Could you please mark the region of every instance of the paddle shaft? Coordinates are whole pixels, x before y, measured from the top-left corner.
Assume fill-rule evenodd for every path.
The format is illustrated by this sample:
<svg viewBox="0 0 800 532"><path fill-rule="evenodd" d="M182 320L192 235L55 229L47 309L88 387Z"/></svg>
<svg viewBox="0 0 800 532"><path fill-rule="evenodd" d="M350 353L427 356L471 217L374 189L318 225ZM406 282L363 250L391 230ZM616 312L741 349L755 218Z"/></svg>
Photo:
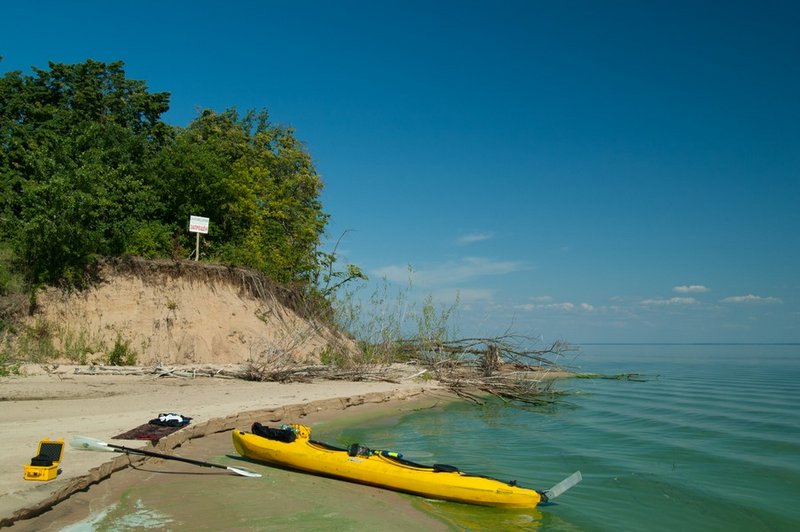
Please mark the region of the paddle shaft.
<svg viewBox="0 0 800 532"><path fill-rule="evenodd" d="M105 443L104 445L122 452L160 458L170 460L178 461L201 466L225 469L231 469L227 466L178 456L164 454L140 449L130 448L122 446Z"/></svg>

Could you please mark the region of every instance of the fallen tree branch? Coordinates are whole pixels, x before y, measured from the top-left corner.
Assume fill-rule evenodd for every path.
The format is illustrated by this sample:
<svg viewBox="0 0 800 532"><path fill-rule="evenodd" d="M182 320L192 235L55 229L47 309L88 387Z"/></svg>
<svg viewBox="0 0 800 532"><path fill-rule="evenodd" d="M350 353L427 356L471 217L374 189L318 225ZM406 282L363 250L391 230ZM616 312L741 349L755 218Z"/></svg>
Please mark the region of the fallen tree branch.
<svg viewBox="0 0 800 532"><path fill-rule="evenodd" d="M574 347L560 340L544 346L539 345L537 339L511 334L488 338L468 338L453 340L410 339L400 342L400 349L407 357L412 358L429 370L440 383L458 396L476 402L487 395L495 396L507 401L515 401L530 404L551 404L559 400L552 388L552 373L565 370L558 362L566 353L576 351Z"/></svg>

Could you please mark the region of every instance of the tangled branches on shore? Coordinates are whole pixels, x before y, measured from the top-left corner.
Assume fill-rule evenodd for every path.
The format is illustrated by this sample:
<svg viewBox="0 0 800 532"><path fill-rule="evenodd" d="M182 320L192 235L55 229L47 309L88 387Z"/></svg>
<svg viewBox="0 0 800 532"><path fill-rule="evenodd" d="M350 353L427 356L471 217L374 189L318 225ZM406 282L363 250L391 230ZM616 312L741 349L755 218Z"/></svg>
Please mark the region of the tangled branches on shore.
<svg viewBox="0 0 800 532"><path fill-rule="evenodd" d="M577 349L562 340L538 347L525 347L535 345L535 340L523 336L507 335L499 337L434 341L429 339L408 339L400 341L390 349L380 349L385 353L393 352L393 358L364 359L363 354L337 358L334 363L317 365L298 364L289 351L277 350L262 353L248 362L243 369L242 378L257 381L300 382L318 379L360 381L375 380L395 382L408 377L408 368L420 368L413 376L428 375L457 396L479 403L487 396L495 396L504 400L533 404L550 404L558 401L560 395L552 389L554 378L565 375L565 370L560 364L560 359L566 354ZM398 371L398 367L404 367L406 371ZM368 353L375 350L363 349Z"/></svg>
<svg viewBox="0 0 800 532"><path fill-rule="evenodd" d="M535 344L535 340L522 336L508 335L493 338L471 338L438 341L418 338L401 340L390 348L372 349L362 346L362 353L337 358L334 363L321 365L301 365L292 359L288 351L279 351L264 353L248 362L245 368L245 378L249 380L289 382L317 378L358 381L371 380L397 381L395 362L422 369L419 374L427 374L456 395L480 403L480 397L491 395L507 400L535 404L556 402L557 396L552 388L554 377L563 375L565 371L559 362L564 355L576 349L562 340L539 347L525 347ZM375 358L375 350L392 355Z"/></svg>
<svg viewBox="0 0 800 532"><path fill-rule="evenodd" d="M566 353L576 351L570 344L560 340L544 346L525 347L537 344L535 340L525 336L506 335L492 338L473 338L439 341L413 339L402 342L401 346L403 353L431 370L434 377L456 395L477 402L482 402L482 397L488 394L509 401L515 401L531 404L551 403L557 401L557 394L552 390L553 378L564 373L564 369L558 362Z"/></svg>
<svg viewBox="0 0 800 532"><path fill-rule="evenodd" d="M536 405L558 403L560 394L552 388L555 378L568 375L560 360L566 353L575 352L576 348L563 341L536 347L524 347L536 344L527 337L509 335L495 338L472 338L444 341L435 341L414 339L404 340L394 347L395 360L367 361L357 357L335 359L335 363L313 364L299 362L288 349L265 349L244 364L232 367L178 369L159 366L151 369L95 368L85 373L110 371L143 374L149 373L159 377L174 377L191 378L203 376L277 382L306 382L318 380L377 381L398 382L425 376L433 379L459 397L481 404L488 395L508 401Z"/></svg>

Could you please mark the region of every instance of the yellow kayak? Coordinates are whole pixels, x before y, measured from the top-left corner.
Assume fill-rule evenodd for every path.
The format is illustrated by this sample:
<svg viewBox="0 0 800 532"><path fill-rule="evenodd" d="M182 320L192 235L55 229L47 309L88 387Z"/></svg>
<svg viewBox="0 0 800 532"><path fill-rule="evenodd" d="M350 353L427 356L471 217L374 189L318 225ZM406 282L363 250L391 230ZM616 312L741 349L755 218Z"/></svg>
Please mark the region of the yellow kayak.
<svg viewBox="0 0 800 532"><path fill-rule="evenodd" d="M372 450L355 443L347 450L310 439L311 429L303 425L295 424L278 428L269 428L255 422L250 433L236 430L232 434L234 447L242 457L283 467L375 486L432 498L488 506L512 508L532 508L548 497L538 491L517 486L515 481L507 482L487 477L467 474L452 466L437 464L430 466L418 464L404 459L398 453Z"/></svg>

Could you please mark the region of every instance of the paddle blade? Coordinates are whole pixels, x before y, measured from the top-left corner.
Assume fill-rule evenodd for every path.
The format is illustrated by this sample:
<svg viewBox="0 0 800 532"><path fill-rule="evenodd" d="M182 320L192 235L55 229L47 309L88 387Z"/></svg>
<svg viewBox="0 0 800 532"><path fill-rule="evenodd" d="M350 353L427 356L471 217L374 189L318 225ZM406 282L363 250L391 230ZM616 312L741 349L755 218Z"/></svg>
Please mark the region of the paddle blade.
<svg viewBox="0 0 800 532"><path fill-rule="evenodd" d="M226 469L234 473L242 476L254 478L259 478L263 476L259 473L245 468L226 466Z"/></svg>
<svg viewBox="0 0 800 532"><path fill-rule="evenodd" d="M111 452L116 452L113 448L109 447L108 444L100 440L83 436L75 436L70 442L70 446L77 449Z"/></svg>
<svg viewBox="0 0 800 532"><path fill-rule="evenodd" d="M548 500L554 499L565 492L572 487L580 482L583 478L579 470L574 473L560 482L548 490L544 490Z"/></svg>

